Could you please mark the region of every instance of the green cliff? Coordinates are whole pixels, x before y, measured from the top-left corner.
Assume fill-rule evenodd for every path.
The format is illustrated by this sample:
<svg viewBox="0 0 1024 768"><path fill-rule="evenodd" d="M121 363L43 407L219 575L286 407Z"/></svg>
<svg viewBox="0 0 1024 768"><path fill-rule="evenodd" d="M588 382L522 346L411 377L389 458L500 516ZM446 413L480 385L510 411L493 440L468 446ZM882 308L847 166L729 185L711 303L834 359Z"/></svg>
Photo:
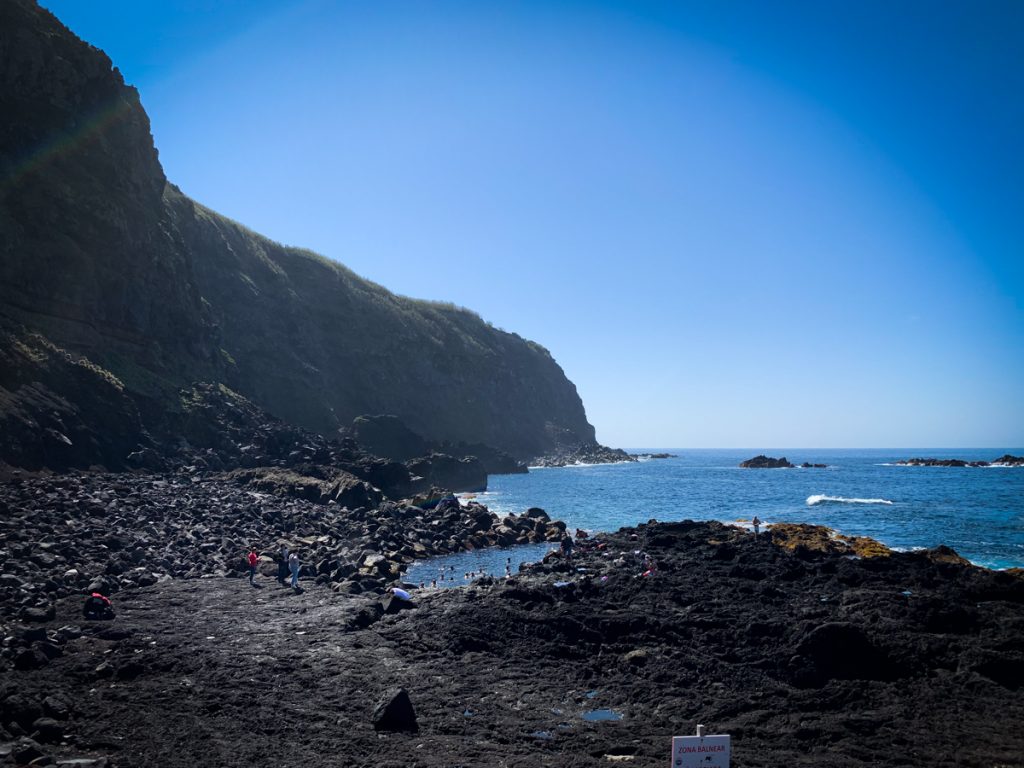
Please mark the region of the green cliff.
<svg viewBox="0 0 1024 768"><path fill-rule="evenodd" d="M329 435L361 414L394 413L417 434L434 441L485 443L524 459L595 440L576 389L544 347L497 329L466 309L400 297L315 253L279 245L190 200L165 179L139 97L102 52L78 39L49 13L28 0L6 0L0 7L0 292L0 323L34 333L114 374L145 418L171 403L180 389L195 381L220 381L283 420ZM18 400L11 390L0 403Z"/></svg>

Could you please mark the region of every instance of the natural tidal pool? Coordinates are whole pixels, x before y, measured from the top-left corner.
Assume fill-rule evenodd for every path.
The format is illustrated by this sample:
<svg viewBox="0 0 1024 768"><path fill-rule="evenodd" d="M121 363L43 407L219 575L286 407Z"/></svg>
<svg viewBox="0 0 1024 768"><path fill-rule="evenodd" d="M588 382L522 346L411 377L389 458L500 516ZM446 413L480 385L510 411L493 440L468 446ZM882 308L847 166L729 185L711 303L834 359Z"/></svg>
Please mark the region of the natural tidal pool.
<svg viewBox="0 0 1024 768"><path fill-rule="evenodd" d="M500 578L518 573L520 563L541 561L545 554L557 546L551 543L521 545L513 547L481 549L421 560L411 564L403 577L404 582L417 585L443 587L463 586L484 575Z"/></svg>
<svg viewBox="0 0 1024 768"><path fill-rule="evenodd" d="M624 718L622 714L611 709L597 709L583 712L581 716L583 720L592 722L609 721L618 721Z"/></svg>

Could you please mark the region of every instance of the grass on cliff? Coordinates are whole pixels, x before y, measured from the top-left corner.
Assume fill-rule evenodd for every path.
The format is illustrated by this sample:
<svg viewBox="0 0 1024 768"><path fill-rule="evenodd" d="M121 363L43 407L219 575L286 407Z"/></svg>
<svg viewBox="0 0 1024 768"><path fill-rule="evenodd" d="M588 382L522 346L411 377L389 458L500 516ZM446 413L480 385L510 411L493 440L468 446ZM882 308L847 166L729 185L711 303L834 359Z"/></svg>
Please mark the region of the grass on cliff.
<svg viewBox="0 0 1024 768"><path fill-rule="evenodd" d="M452 302L413 298L397 294L380 285L357 274L342 263L306 248L284 245L198 203L194 203L196 214L207 222L227 240L239 238L245 242L245 249L267 269L289 284L294 291L298 288L288 268L288 259L301 259L323 268L340 283L348 294L360 298L369 313L376 307L398 328L403 326L424 334L441 347L451 346L453 342L484 353L496 351L508 341L524 342L533 352L551 358L550 352L541 345L494 326L472 310ZM240 277L257 294L260 289L250 276L240 272ZM329 279L313 281L316 286L329 285Z"/></svg>
<svg viewBox="0 0 1024 768"><path fill-rule="evenodd" d="M97 364L85 356L72 353L58 346L45 337L37 333L25 333L20 336L7 332L5 334L7 345L32 363L38 365L44 365L54 358L59 358L68 364L82 368L106 382L119 391L123 391L125 386L121 379L105 368Z"/></svg>

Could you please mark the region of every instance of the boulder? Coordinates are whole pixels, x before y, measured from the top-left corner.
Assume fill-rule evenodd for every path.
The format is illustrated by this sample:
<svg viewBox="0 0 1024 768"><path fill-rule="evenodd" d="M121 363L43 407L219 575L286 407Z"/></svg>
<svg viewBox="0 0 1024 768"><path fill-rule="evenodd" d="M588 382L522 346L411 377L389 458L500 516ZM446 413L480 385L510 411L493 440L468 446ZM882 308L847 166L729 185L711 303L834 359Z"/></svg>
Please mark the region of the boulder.
<svg viewBox="0 0 1024 768"><path fill-rule="evenodd" d="M64 728L62 724L53 718L47 717L37 719L33 722L31 728L35 739L42 743L54 743L58 742L63 738L64 732Z"/></svg>
<svg viewBox="0 0 1024 768"><path fill-rule="evenodd" d="M814 627L803 636L796 647L796 655L792 661L794 684L803 687L819 687L830 679L849 680L877 680L882 681L895 679L895 670L884 652L871 641L860 627L849 623L831 622Z"/></svg>
<svg viewBox="0 0 1024 768"><path fill-rule="evenodd" d="M427 454L429 450L428 444L421 436L409 429L399 417L392 415L362 415L355 418L352 424L351 433L357 442L373 454L399 461L405 461Z"/></svg>
<svg viewBox="0 0 1024 768"><path fill-rule="evenodd" d="M32 739L27 738L23 738L16 743L11 754L16 765L21 766L28 765L37 760L45 756L40 744Z"/></svg>
<svg viewBox="0 0 1024 768"><path fill-rule="evenodd" d="M47 717L57 720L67 720L70 714L70 707L64 698L60 696L52 695L46 697L43 702L43 710Z"/></svg>
<svg viewBox="0 0 1024 768"><path fill-rule="evenodd" d="M973 564L967 559L962 557L953 549L945 545L940 545L936 547L919 551L915 553L917 556L922 557L934 563L938 563L953 564L963 566L969 566Z"/></svg>
<svg viewBox="0 0 1024 768"><path fill-rule="evenodd" d="M14 669L24 671L39 669L44 666L49 662L49 658L45 654L34 648L24 649L17 653L14 659Z"/></svg>
<svg viewBox="0 0 1024 768"><path fill-rule="evenodd" d="M406 610L410 610L416 608L415 603L410 600L405 600L392 595L385 599L383 603L383 607L385 615L393 615Z"/></svg>
<svg viewBox="0 0 1024 768"><path fill-rule="evenodd" d="M42 715L40 708L31 698L19 693L14 693L5 697L0 703L0 719L4 725L14 722L26 728Z"/></svg>
<svg viewBox="0 0 1024 768"><path fill-rule="evenodd" d="M320 500L336 502L340 506L352 509L359 507L374 507L383 500L383 494L378 490L350 473L340 472L324 490Z"/></svg>
<svg viewBox="0 0 1024 768"><path fill-rule="evenodd" d="M451 489L457 492L478 492L487 490L487 473L482 463L474 457L457 458L443 453L430 453L432 454L408 461L406 465L412 474L420 477L429 485Z"/></svg>
<svg viewBox="0 0 1024 768"><path fill-rule="evenodd" d="M21 616L24 621L35 622L45 622L53 620L56 616L56 609L51 605L44 608L38 607L31 607L23 610Z"/></svg>
<svg viewBox="0 0 1024 768"><path fill-rule="evenodd" d="M408 693L404 688L394 688L386 692L379 701L373 711L372 722L374 729L378 731L413 732L419 731L416 715Z"/></svg>

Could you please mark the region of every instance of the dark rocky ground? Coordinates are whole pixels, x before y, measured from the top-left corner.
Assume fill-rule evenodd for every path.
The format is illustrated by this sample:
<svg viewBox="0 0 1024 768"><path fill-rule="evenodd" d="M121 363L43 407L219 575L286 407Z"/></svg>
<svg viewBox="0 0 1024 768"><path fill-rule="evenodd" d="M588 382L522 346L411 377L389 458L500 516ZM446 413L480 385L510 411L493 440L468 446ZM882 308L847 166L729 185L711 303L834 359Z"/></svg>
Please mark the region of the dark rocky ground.
<svg viewBox="0 0 1024 768"><path fill-rule="evenodd" d="M195 551L195 578L168 579L115 594L116 619L109 622L83 622L77 596L56 601L54 617L34 622L7 620L0 685L1 750L27 758L98 759L116 767L280 764L322 766L542 766L665 765L671 735L692 733L697 722L733 736L735 766L1024 766L1024 640L1024 578L963 565L950 550L855 559L852 546L816 528L786 528L755 540L752 534L718 524L683 523L644 526L600 539L603 548L577 552L571 565L556 559L510 581L417 593L413 610L385 609L378 594L335 592L330 581L304 579L305 591L296 595L264 575L256 588L202 563L219 552ZM383 695L399 686L407 690L417 717L415 732L375 731L372 711ZM618 722L587 722L580 715L604 707L624 715Z"/></svg>
<svg viewBox="0 0 1024 768"><path fill-rule="evenodd" d="M107 594L176 578L226 577L243 573L248 547L256 547L262 557L262 569L268 574L276 571L272 558L282 542L301 555L303 576L340 593L380 592L415 558L489 546L557 540L565 524L551 521L541 509L502 519L474 501L462 507L454 496L432 499L429 511L409 501L350 508L307 492L305 484L288 484L286 470L270 469L256 481L240 473L114 474L77 473L58 476L26 477L17 473L0 486L0 630L10 618L34 620L52 613L55 599L97 591Z"/></svg>

